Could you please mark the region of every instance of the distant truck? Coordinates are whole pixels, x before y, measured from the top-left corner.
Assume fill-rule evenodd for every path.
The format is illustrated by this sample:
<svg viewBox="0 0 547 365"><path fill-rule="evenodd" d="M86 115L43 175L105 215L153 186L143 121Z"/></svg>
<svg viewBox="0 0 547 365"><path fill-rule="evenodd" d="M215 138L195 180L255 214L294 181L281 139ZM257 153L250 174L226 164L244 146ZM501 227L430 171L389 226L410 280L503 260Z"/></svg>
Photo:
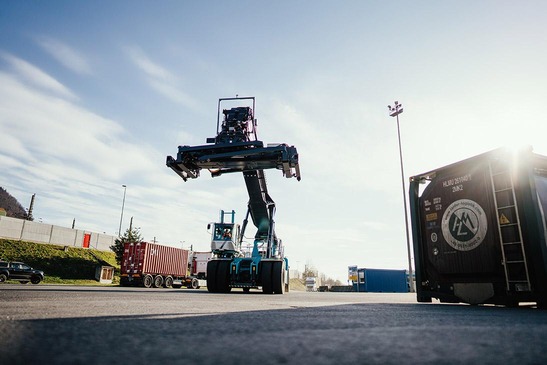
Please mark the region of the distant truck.
<svg viewBox="0 0 547 365"><path fill-rule="evenodd" d="M44 278L44 272L40 270L36 270L26 264L22 262L14 262L0 261L0 283L3 283L8 280L14 280L18 281L22 284L27 284L29 281L33 284L39 284Z"/></svg>
<svg viewBox="0 0 547 365"><path fill-rule="evenodd" d="M197 289L202 286L206 286L206 265L212 256L211 252L192 252L188 250L146 242L125 243L121 267L120 286L143 286L147 288L155 287L176 288L184 287Z"/></svg>
<svg viewBox="0 0 547 365"><path fill-rule="evenodd" d="M306 291L317 291L317 278L315 277L306 277L305 280Z"/></svg>

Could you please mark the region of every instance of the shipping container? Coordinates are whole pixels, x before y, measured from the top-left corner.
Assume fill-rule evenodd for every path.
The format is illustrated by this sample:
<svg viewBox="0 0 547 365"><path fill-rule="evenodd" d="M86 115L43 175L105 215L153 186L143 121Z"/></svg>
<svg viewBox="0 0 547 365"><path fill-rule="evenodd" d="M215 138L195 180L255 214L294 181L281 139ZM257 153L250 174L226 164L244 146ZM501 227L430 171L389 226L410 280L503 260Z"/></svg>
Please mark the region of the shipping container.
<svg viewBox="0 0 547 365"><path fill-rule="evenodd" d="M354 285L354 290L360 292L409 292L408 283L408 276L406 270L379 269L361 268L357 270L358 281Z"/></svg>
<svg viewBox="0 0 547 365"><path fill-rule="evenodd" d="M155 244L146 242L140 242L136 243L125 243L124 250L121 266L121 285L143 285L146 287L162 287L160 286L170 287L185 279L189 276L188 268L189 251L183 249Z"/></svg>
<svg viewBox="0 0 547 365"><path fill-rule="evenodd" d="M443 302L461 302L473 304L488 303L515 306L522 302L535 302L543 308L547 302L547 256L545 211L547 207L547 157L536 154L530 148L516 152L506 149L498 149L425 173L410 178L410 199L417 296L419 302L428 302L435 298Z"/></svg>

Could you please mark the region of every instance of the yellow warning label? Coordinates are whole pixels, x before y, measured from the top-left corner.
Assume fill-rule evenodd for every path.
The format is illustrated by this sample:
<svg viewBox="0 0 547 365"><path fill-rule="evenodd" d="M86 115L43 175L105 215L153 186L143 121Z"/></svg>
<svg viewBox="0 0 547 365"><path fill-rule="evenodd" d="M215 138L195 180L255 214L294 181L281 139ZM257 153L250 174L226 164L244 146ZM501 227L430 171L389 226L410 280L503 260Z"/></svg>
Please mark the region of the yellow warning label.
<svg viewBox="0 0 547 365"><path fill-rule="evenodd" d="M509 224L510 222L508 218L502 213L500 217L499 216L499 220L500 224Z"/></svg>
<svg viewBox="0 0 547 365"><path fill-rule="evenodd" d="M435 212L436 213L431 213L426 215L426 221L432 221L437 219L437 213Z"/></svg>

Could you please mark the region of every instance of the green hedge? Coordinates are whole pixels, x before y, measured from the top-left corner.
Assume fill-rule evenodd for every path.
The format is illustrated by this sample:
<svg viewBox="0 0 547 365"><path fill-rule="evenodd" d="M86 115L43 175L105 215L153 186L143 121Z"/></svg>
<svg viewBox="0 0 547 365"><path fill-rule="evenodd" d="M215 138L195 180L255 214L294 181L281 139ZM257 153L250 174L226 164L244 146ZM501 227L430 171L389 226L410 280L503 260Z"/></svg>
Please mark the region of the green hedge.
<svg viewBox="0 0 547 365"><path fill-rule="evenodd" d="M45 281L58 282L52 278L57 278L61 280L91 280L95 279L95 271L97 266L112 266L118 269L114 253L89 249L78 248L69 246L67 250L62 246L36 243L13 240L0 239L0 258L7 261L21 261L37 269L44 271L46 279Z"/></svg>

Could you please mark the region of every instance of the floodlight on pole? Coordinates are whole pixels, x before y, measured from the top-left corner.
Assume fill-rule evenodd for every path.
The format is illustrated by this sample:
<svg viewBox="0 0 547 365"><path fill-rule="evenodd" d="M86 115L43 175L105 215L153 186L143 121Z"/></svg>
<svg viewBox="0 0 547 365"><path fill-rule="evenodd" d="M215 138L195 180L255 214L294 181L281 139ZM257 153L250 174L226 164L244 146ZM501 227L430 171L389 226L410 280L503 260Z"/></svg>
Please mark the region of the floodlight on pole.
<svg viewBox="0 0 547 365"><path fill-rule="evenodd" d="M124 192L122 204L121 214L119 227L118 236L121 237L121 228L123 219L124 207L125 203L126 191L127 186L126 185L122 185L123 189L124 187Z"/></svg>
<svg viewBox="0 0 547 365"><path fill-rule="evenodd" d="M405 229L407 245L408 267L408 278L409 288L410 292L415 292L415 288L414 284L411 254L411 250L409 234L408 215L407 211L406 194L405 182L404 175L403 160L401 140L399 122L399 116L403 111L403 106L398 101L394 101L394 106L388 105L389 115L392 117L396 117L399 149L402 186L404 209L405 225Z"/></svg>

